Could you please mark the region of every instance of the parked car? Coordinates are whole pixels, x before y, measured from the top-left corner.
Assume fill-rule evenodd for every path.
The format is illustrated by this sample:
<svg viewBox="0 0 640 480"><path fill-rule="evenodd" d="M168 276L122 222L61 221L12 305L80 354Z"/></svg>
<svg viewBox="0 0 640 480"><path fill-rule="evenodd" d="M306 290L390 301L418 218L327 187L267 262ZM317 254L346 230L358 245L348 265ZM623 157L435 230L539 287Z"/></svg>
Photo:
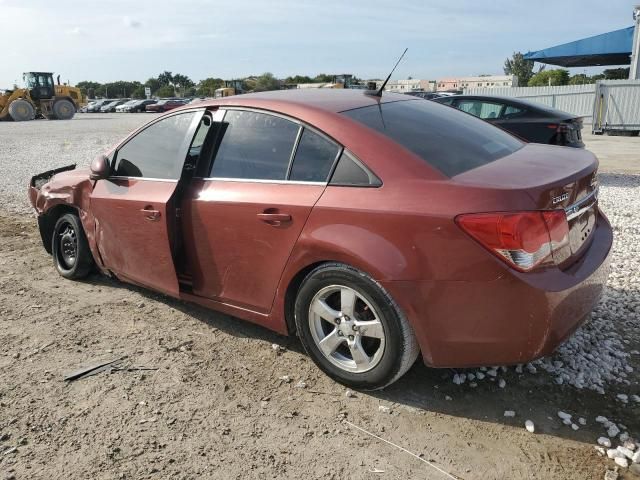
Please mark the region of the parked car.
<svg viewBox="0 0 640 480"><path fill-rule="evenodd" d="M101 99L103 100L98 100L87 106L87 113L98 113L103 106L114 101L113 99Z"/></svg>
<svg viewBox="0 0 640 480"><path fill-rule="evenodd" d="M156 103L147 105L144 109L148 112L165 112L173 109L179 107L183 106L187 103L183 100L178 100L166 99L164 100L160 100Z"/></svg>
<svg viewBox="0 0 640 480"><path fill-rule="evenodd" d="M122 113L126 111L130 107L140 101L137 99L133 99L128 101L127 101L115 107L114 111L117 112Z"/></svg>
<svg viewBox="0 0 640 480"><path fill-rule="evenodd" d="M529 142L584 148L581 131L583 127L582 119L572 114L551 108L541 104L531 102L517 98L492 96L457 95L441 98L436 98L432 100L447 105L448 105L481 118L512 133Z"/></svg>
<svg viewBox="0 0 640 480"><path fill-rule="evenodd" d="M51 253L56 270L67 279L84 278L94 266L121 279L263 325L283 334L297 334L311 358L331 377L353 388L376 389L391 384L410 368L420 351L424 363L438 368L524 363L550 353L581 325L599 299L607 276L613 229L597 205L597 158L589 151L526 143L486 122L443 105L400 94L384 93L381 98L356 90L313 89L258 93L202 102L158 117L94 160L90 169L61 168L32 177L29 192L46 250Z"/></svg>
<svg viewBox="0 0 640 480"><path fill-rule="evenodd" d="M145 99L143 100L139 100L134 104L128 107L125 111L131 113L141 112L145 112L146 106L151 105L157 103L157 100L151 99Z"/></svg>
<svg viewBox="0 0 640 480"><path fill-rule="evenodd" d="M129 99L118 99L104 105L100 108L100 112L105 113L110 113L115 112L116 107L125 103L129 101Z"/></svg>

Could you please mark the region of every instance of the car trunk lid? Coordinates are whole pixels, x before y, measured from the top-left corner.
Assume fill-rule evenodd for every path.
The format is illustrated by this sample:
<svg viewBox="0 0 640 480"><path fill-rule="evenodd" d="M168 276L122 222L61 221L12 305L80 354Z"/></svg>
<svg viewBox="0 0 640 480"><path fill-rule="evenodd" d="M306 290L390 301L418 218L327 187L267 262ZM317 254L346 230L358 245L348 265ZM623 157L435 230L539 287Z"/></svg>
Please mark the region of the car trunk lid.
<svg viewBox="0 0 640 480"><path fill-rule="evenodd" d="M588 245L595 228L598 213L597 202L598 193L597 174L598 160L592 153L584 150L533 144L529 144L512 154L452 178L455 182L504 191L508 190L525 191L531 199L531 210L552 210L563 209L566 213L569 229L569 243L558 254L555 261L561 268L571 264L580 257ZM509 205L505 205L505 211L510 211Z"/></svg>

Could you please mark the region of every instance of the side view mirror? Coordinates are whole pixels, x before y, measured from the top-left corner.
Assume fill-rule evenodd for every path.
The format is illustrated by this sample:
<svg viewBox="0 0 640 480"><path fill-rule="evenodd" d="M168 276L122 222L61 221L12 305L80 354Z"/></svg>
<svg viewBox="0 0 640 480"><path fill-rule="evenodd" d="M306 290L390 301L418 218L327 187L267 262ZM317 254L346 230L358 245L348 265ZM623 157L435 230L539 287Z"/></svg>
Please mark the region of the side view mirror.
<svg viewBox="0 0 640 480"><path fill-rule="evenodd" d="M109 158L103 154L99 154L92 162L90 168L91 171L90 176L90 180L98 180L108 178L110 171L110 167Z"/></svg>

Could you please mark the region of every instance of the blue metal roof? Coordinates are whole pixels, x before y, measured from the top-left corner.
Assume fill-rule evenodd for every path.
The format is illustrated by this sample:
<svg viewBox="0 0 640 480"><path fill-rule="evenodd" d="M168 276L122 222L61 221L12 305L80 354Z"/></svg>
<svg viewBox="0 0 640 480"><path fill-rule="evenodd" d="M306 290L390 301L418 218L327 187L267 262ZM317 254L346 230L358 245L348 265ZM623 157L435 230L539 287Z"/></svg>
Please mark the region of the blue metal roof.
<svg viewBox="0 0 640 480"><path fill-rule="evenodd" d="M632 50L634 26L594 36L533 52L529 52L524 55L524 59L537 61L537 62L568 67L578 67L608 65L623 65L630 64L630 57Z"/></svg>

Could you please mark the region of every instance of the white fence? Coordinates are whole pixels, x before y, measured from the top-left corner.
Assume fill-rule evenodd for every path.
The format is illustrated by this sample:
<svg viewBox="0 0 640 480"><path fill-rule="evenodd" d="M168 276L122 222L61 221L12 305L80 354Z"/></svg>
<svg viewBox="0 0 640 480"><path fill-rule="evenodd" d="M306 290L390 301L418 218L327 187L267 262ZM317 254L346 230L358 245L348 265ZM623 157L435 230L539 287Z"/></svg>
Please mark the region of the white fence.
<svg viewBox="0 0 640 480"><path fill-rule="evenodd" d="M595 103L593 113L593 132L600 133L606 131L618 130L629 131L640 131L640 80L609 80L597 82Z"/></svg>
<svg viewBox="0 0 640 480"><path fill-rule="evenodd" d="M513 97L517 97L544 104L550 107L571 113L577 116L588 117L583 119L588 124L593 117L596 86L595 84L588 84L584 85L555 86L545 87L526 87L504 88L473 88L464 90L464 94L479 95L493 95Z"/></svg>

